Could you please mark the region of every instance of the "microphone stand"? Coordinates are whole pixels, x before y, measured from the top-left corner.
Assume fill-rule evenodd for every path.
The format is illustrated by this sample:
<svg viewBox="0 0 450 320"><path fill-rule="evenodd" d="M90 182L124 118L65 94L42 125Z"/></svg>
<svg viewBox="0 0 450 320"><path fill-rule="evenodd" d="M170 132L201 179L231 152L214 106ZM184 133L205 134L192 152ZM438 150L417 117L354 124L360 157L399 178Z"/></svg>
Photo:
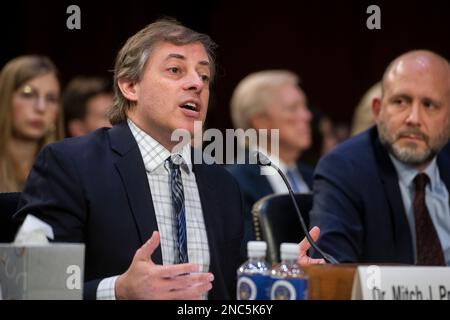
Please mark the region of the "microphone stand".
<svg viewBox="0 0 450 320"><path fill-rule="evenodd" d="M307 228L299 208L290 184L287 179L283 172L275 165L270 161L268 157L259 152L257 152L256 156L258 165L263 166L270 166L274 168L282 178L287 187L291 199L294 205L297 214L301 224L301 226L306 237L312 248L318 252L325 260L327 262L331 264L340 264L332 255L326 253L320 249L310 235Z"/></svg>

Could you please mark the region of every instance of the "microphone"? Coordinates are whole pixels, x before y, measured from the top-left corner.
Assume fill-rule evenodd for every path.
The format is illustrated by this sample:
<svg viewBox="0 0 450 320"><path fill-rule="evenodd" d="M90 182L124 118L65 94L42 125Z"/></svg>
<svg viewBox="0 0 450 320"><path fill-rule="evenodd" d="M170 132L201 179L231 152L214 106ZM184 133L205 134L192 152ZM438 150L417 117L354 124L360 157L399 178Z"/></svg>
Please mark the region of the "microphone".
<svg viewBox="0 0 450 320"><path fill-rule="evenodd" d="M291 199L293 203L301 225L303 231L306 237L312 248L314 248L328 263L333 264L340 264L332 255L326 253L320 249L310 235L303 218L294 196L292 189L284 173L275 165L271 161L268 157L261 152L255 150L254 155L256 159L256 163L261 166L271 166L276 170L283 180L289 192Z"/></svg>

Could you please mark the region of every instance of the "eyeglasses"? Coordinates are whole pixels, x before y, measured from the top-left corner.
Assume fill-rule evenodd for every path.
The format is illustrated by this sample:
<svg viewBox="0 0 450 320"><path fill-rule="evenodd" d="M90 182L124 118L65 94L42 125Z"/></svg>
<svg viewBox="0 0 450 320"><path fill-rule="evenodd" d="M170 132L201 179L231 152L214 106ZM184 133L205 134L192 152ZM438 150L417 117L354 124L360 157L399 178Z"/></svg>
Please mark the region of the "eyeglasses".
<svg viewBox="0 0 450 320"><path fill-rule="evenodd" d="M40 100L44 102L45 106L52 107L58 107L60 102L60 99L58 95L51 93L50 93L46 95L45 96L40 94L39 90L29 85L25 85L21 87L20 87L18 91L17 92L19 96L23 99L28 101L33 102L34 105L38 105L38 103Z"/></svg>

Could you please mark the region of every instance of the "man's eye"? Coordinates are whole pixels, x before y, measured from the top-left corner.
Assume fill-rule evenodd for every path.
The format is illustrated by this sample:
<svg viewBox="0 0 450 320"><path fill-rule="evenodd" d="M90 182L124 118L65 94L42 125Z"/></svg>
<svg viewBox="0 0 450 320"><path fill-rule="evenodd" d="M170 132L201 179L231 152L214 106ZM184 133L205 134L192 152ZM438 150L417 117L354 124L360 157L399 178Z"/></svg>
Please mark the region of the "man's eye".
<svg viewBox="0 0 450 320"><path fill-rule="evenodd" d="M424 104L425 108L430 109L434 109L436 106L433 102L429 101L425 101Z"/></svg>
<svg viewBox="0 0 450 320"><path fill-rule="evenodd" d="M210 81L210 77L207 75L201 75L201 79L205 82L209 82Z"/></svg>
<svg viewBox="0 0 450 320"><path fill-rule="evenodd" d="M177 67L172 67L168 69L169 72L173 74L177 74L179 72L179 68Z"/></svg>

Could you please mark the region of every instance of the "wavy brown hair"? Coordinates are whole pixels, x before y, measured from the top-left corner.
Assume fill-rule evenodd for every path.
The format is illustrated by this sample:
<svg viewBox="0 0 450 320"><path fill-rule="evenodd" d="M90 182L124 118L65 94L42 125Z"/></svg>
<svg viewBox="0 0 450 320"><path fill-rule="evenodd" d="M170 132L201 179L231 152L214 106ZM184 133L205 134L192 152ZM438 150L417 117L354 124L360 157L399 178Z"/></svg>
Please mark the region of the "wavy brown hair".
<svg viewBox="0 0 450 320"><path fill-rule="evenodd" d="M111 124L116 124L126 120L126 111L133 106L132 102L126 99L118 86L118 80L123 79L132 82L139 82L142 78L147 62L156 45L162 42L168 42L177 45L185 45L200 42L204 47L207 53L211 67L211 80L214 75L214 49L216 45L209 36L192 30L182 25L177 21L173 19L162 19L148 25L127 40L125 44L119 52L116 59L114 74L114 102L109 114Z"/></svg>

